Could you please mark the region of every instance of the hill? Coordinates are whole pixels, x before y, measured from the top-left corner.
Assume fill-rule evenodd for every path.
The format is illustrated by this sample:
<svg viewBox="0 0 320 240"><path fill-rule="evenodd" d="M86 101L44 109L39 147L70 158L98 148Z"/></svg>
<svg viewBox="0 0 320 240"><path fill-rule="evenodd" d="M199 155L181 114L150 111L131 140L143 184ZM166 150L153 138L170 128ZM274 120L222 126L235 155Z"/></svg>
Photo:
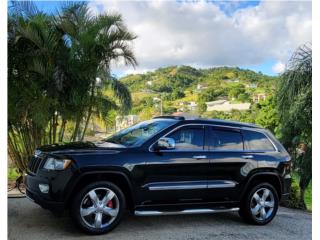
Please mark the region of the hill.
<svg viewBox="0 0 320 240"><path fill-rule="evenodd" d="M177 111L194 113L198 115L211 115L208 103L215 105L219 101L223 101L229 105L232 109L233 104L238 104L245 103L247 107L251 104L250 110L254 107L254 103L273 95L275 87L278 77L273 77L269 76L249 70L236 67L219 67L204 69L198 69L188 66L168 66L170 67L160 68L154 71L143 74L134 74L128 75L120 79L130 90L132 94L134 106L132 110L132 114L139 114L141 119L149 118L160 113L161 103L160 99L162 99L163 114L170 114Z"/></svg>

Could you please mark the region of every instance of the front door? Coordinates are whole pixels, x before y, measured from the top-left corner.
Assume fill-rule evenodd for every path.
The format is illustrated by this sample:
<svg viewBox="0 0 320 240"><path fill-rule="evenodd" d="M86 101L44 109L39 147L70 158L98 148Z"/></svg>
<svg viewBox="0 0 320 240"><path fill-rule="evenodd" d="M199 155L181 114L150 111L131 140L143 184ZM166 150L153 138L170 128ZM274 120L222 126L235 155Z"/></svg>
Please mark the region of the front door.
<svg viewBox="0 0 320 240"><path fill-rule="evenodd" d="M204 201L207 185L207 172L209 164L204 147L205 129L203 125L185 125L164 136L175 139L175 148L168 150L161 150L155 151L151 150L145 166L145 181L142 187L142 191L146 197L144 204L163 204L186 203L194 203Z"/></svg>

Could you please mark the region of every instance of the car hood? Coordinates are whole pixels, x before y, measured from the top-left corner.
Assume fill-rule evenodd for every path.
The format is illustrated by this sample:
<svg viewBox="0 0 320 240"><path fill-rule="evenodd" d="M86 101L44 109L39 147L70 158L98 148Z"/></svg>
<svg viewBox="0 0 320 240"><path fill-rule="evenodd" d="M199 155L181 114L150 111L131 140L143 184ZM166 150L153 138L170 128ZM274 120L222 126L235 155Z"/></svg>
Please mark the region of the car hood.
<svg viewBox="0 0 320 240"><path fill-rule="evenodd" d="M91 142L87 141L85 142L79 142L63 143L47 145L42 146L37 149L37 151L51 153L61 153L82 152L88 152L100 150L110 151L123 150L126 148L124 145L116 144L108 142L103 141L97 142Z"/></svg>

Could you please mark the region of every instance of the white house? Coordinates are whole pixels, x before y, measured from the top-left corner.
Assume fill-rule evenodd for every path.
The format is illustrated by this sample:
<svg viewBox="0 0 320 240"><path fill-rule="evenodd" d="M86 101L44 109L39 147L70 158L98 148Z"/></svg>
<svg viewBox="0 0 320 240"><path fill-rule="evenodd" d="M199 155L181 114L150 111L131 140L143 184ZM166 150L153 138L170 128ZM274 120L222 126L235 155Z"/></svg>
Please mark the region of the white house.
<svg viewBox="0 0 320 240"><path fill-rule="evenodd" d="M117 116L116 119L116 131L120 131L120 130L128 127L132 125L137 123L139 121L139 117L136 115L128 115L124 116Z"/></svg>
<svg viewBox="0 0 320 240"><path fill-rule="evenodd" d="M219 111L228 112L232 110L241 110L239 111L245 110L249 110L251 105L250 103L230 103L229 101L225 100L216 100L218 101L206 102L207 107L207 111Z"/></svg>

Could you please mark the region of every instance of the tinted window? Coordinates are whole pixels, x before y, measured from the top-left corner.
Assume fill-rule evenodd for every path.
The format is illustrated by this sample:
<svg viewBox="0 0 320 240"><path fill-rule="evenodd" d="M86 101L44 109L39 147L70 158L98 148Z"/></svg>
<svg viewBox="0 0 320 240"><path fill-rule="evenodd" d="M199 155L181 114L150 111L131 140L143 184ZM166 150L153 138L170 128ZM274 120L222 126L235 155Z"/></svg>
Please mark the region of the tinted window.
<svg viewBox="0 0 320 240"><path fill-rule="evenodd" d="M250 131L244 131L244 136L250 150L263 151L273 151L275 150L272 144L268 138L263 134L258 132Z"/></svg>
<svg viewBox="0 0 320 240"><path fill-rule="evenodd" d="M236 131L235 131L212 129L212 130L209 137L211 141L210 148L212 150L224 150L228 151L237 150L243 150L243 142L241 133Z"/></svg>
<svg viewBox="0 0 320 240"><path fill-rule="evenodd" d="M129 147L136 146L140 146L142 143L151 138L164 129L172 125L177 122L176 120L172 120L156 119L152 119L154 120L145 121L129 127L118 132L104 140L105 142L109 142L117 144L120 144Z"/></svg>
<svg viewBox="0 0 320 240"><path fill-rule="evenodd" d="M174 139L176 144L176 145L175 149L182 150L203 150L204 140L204 129L201 127L184 127L180 129L169 135L167 136Z"/></svg>

